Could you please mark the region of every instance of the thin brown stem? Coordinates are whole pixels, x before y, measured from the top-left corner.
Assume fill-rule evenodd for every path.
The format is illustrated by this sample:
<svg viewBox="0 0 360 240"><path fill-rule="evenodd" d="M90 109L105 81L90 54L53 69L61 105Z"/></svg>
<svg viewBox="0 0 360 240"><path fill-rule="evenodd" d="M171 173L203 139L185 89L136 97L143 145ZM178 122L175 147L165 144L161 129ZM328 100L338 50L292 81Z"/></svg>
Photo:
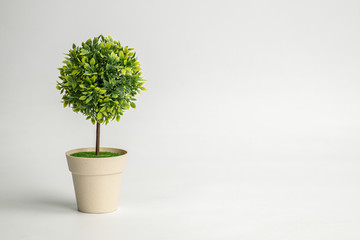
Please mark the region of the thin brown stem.
<svg viewBox="0 0 360 240"><path fill-rule="evenodd" d="M96 127L96 154L98 157L100 150L100 123L97 122Z"/></svg>

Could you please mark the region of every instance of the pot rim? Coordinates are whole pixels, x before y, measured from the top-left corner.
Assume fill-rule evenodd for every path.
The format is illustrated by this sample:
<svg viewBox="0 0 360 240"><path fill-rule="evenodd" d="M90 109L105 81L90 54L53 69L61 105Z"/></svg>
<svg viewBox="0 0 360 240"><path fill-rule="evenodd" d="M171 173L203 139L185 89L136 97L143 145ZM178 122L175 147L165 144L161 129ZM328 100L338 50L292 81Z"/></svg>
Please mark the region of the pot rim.
<svg viewBox="0 0 360 240"><path fill-rule="evenodd" d="M67 157L76 158L91 159L93 160L94 158L90 158L82 157L71 156L71 154L79 152L95 151L95 147L87 147L83 148L78 148L66 151L65 154ZM128 153L126 150L118 148L110 147L100 147L100 151L105 151L117 153L123 153L119 156L108 157L102 158L95 158L96 159L106 159L118 157L122 156L126 156Z"/></svg>

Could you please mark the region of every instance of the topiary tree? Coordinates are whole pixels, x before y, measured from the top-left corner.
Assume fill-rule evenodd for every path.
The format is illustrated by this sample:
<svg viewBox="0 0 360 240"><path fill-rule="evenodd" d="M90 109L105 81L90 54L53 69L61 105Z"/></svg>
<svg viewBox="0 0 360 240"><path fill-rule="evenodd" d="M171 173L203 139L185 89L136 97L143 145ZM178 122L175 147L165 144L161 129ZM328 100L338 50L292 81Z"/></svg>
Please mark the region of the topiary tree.
<svg viewBox="0 0 360 240"><path fill-rule="evenodd" d="M63 94L62 101L65 107L71 107L74 112L81 112L89 120L94 124L96 123L96 155L99 155L100 135L100 124L106 124L115 119L119 121L125 110L136 107L135 100L135 95L146 89L143 85L145 80L141 76L141 69L135 53L132 48L124 47L117 41L113 40L110 36L106 37L101 35L93 40L89 39L85 42L81 42L81 46L72 45L72 47L66 55L63 66L59 68L60 74L56 88Z"/></svg>

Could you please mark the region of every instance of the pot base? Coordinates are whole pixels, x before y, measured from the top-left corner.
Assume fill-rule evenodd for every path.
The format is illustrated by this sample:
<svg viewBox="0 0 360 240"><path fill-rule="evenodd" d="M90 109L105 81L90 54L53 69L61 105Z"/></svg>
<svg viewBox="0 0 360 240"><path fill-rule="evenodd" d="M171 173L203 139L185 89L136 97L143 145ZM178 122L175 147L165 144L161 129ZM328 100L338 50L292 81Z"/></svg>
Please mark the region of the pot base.
<svg viewBox="0 0 360 240"><path fill-rule="evenodd" d="M116 211L118 207L119 195L120 191L121 181L122 174L116 174L95 176L77 175L73 174L73 179L78 210L82 212L91 213L104 213Z"/></svg>

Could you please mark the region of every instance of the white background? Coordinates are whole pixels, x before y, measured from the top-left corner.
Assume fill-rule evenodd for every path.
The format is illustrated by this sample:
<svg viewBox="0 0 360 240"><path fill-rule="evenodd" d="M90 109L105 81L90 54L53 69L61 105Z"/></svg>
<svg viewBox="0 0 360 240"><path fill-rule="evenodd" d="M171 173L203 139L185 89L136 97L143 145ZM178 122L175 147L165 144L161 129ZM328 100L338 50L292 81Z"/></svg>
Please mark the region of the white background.
<svg viewBox="0 0 360 240"><path fill-rule="evenodd" d="M355 0L255 1L47 1L9 1L0 2L0 117L0 239L62 240L71 239L182 240L186 239L297 240L340 240L360 239L360 161L360 80L360 2ZM64 55L72 46L100 34L108 35L137 50L148 90L138 97L137 109L128 110L120 122L102 126L101 145L129 150L128 166L124 173L119 208L115 213L99 215L77 213L71 177L64 154L67 150L95 145L95 127L82 116L62 107L60 95L55 86Z"/></svg>

